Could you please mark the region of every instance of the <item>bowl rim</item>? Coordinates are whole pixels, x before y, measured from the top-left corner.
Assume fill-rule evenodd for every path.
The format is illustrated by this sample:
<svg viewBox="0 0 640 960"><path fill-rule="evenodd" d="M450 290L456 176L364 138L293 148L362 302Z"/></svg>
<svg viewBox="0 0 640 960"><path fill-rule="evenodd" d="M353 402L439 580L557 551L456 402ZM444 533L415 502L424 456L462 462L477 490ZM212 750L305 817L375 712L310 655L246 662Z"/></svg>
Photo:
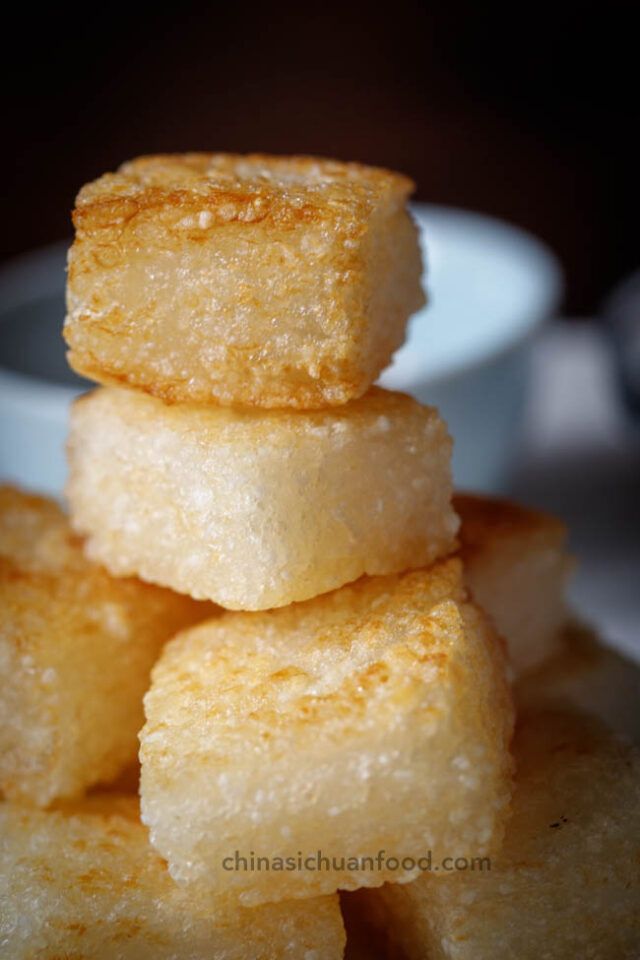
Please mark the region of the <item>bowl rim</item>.
<svg viewBox="0 0 640 960"><path fill-rule="evenodd" d="M521 312L518 323L504 325L499 334L491 338L478 336L464 358L454 359L433 371L421 372L417 368L413 377L404 381L401 389L412 390L424 385L437 386L499 360L511 350L528 342L543 325L559 312L565 290L564 273L559 258L549 246L533 233L508 221L470 209L438 204L411 202L410 207L420 229L424 230L425 245L428 253L429 237L429 220L446 220L459 228L488 229L504 248L517 249L520 261L525 258L531 263L531 271L538 274L538 297ZM381 375L384 384L385 375L391 371L391 364Z"/></svg>
<svg viewBox="0 0 640 960"><path fill-rule="evenodd" d="M51 270L51 261L65 258L72 240L63 240L40 246L10 258L0 264L0 324L6 313L13 309L59 292L59 279ZM5 366L0 357L0 398L5 405L10 401L20 404L21 408L45 418L56 419L51 407L65 407L84 391L82 387L76 387L55 382L36 375L17 371Z"/></svg>

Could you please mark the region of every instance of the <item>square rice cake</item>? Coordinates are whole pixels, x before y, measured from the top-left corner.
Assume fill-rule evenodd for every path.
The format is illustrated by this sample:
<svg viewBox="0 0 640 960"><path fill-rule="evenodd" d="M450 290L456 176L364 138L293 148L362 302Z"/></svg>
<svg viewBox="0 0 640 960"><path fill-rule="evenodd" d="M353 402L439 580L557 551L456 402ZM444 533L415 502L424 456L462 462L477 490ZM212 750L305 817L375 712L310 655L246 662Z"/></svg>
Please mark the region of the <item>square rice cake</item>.
<svg viewBox="0 0 640 960"><path fill-rule="evenodd" d="M572 563L566 547L567 532L563 523L555 517L505 500L466 494L457 494L454 498L454 506L461 519L459 537L466 580L474 599L492 618L499 632L506 639L514 675L518 676L535 666L559 648L561 631L567 617L565 590Z"/></svg>
<svg viewBox="0 0 640 960"><path fill-rule="evenodd" d="M194 154L140 157L81 189L73 216L76 234L69 258L67 319L64 330L72 368L96 381L137 387L166 400L306 408L341 404L366 392L403 340L407 318L425 302L420 283L421 261L416 229L405 206L414 185L408 178L385 170L317 158Z"/></svg>
<svg viewBox="0 0 640 960"><path fill-rule="evenodd" d="M143 818L151 830L151 839L179 883L197 882L236 893L243 903L254 904L409 879L418 874L417 860L432 850L438 855L487 851L498 841L510 793L512 705L506 679L503 647L478 609L466 603L459 560L450 560L425 570L392 577L367 578L311 601L264 613L230 613L181 634L162 652L145 699L146 723L141 733L141 790Z"/></svg>
<svg viewBox="0 0 640 960"><path fill-rule="evenodd" d="M262 610L309 598L367 574L385 574L425 565L454 549L457 520L451 505L450 438L438 413L403 395L376 389L342 407L321 411L270 411L187 405L169 405L138 391L112 387L99 389L74 404L69 445L70 475L67 491L75 530L87 537L88 554L118 576L136 574L142 578L233 609Z"/></svg>
<svg viewBox="0 0 640 960"><path fill-rule="evenodd" d="M102 569L86 560L62 510L53 502L5 487L0 488L0 792L13 799L45 806L55 798L76 795L95 782L113 779L137 757L137 734L143 722L142 697L149 684L150 669L164 642L177 631L213 613L216 608L133 579L115 581Z"/></svg>
<svg viewBox="0 0 640 960"><path fill-rule="evenodd" d="M214 901L206 892L179 889L171 880L165 864L149 846L147 833L137 816L137 798L111 796L90 798L69 808L43 812L7 803L0 804L0 960L161 960L342 960L345 938L337 895L246 910L230 903Z"/></svg>
<svg viewBox="0 0 640 960"><path fill-rule="evenodd" d="M383 903L388 935L408 960L541 960L576 960L636 960L640 955L640 755L637 749L608 731L599 722L576 715L551 713L529 716L520 727L515 743L517 773L512 815L507 824L504 846L487 867L480 864L440 875L428 874L405 886L391 885L368 895Z"/></svg>

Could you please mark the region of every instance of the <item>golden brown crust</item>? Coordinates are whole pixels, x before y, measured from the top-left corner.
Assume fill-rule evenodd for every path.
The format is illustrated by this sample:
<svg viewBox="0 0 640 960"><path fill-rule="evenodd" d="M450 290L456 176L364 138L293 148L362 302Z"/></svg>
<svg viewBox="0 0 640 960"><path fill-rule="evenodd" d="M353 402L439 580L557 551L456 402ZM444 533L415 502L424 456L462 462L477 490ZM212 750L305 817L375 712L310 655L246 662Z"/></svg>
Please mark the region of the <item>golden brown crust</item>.
<svg viewBox="0 0 640 960"><path fill-rule="evenodd" d="M559 544L564 542L567 532L565 524L558 518L550 514L535 510L506 499L457 492L454 496L454 507L461 519L459 538L463 559L468 559L487 549L491 545L508 539L541 535L553 542Z"/></svg>
<svg viewBox="0 0 640 960"><path fill-rule="evenodd" d="M149 673L163 643L178 630L211 614L215 608L132 579L113 580L103 568L86 561L80 539L73 534L60 507L51 501L4 487L0 488L0 609L3 613L0 634L0 660L4 675L0 684L0 788L8 798L44 806L57 797L77 795L89 785L116 777L137 756L137 733L142 721L142 696L148 683Z"/></svg>
<svg viewBox="0 0 640 960"><path fill-rule="evenodd" d="M70 348L68 359L73 369L102 383L129 385L170 402L186 401L309 409L341 404L365 393L402 341L407 317L425 301L420 287L421 261L416 228L404 206L412 185L407 178L380 169L308 158L192 154L141 158L81 189L74 214L76 238L69 257L65 338Z"/></svg>
<svg viewBox="0 0 640 960"><path fill-rule="evenodd" d="M362 221L378 203L394 198L403 204L414 189L412 181L405 176L380 168L305 156L282 157L259 154L188 153L144 156L123 164L116 173L110 173L83 187L78 195L73 216L74 227L79 231L117 227L146 212L156 216L161 210L178 210L182 221L192 213L206 210L210 215L210 225L234 223L241 224L269 223L281 227L291 227L301 223L326 222L348 216L360 233L367 227ZM202 240L207 230L195 223L191 226L195 236ZM189 224L182 223L182 229L189 230Z"/></svg>
<svg viewBox="0 0 640 960"><path fill-rule="evenodd" d="M7 803L0 803L0 955L11 960L94 960L99 957L111 960L224 960L299 960L313 955L328 960L341 960L345 938L337 896L266 907L248 913L229 901L215 901L202 890L181 888L170 878L165 864L149 845L147 833L139 820L136 798L105 794L43 812Z"/></svg>
<svg viewBox="0 0 640 960"><path fill-rule="evenodd" d="M319 375L315 381L298 382L293 391L291 382L271 380L267 394L261 385L247 378L239 395L237 383L221 381L215 387L215 404L222 406L255 406L274 410L291 408L303 411L320 411L329 406L341 406L353 399L360 399L370 386L371 380L355 365L333 363L325 367L318 365ZM185 378L172 377L160 380L148 375L142 365L125 371L111 366L107 360L100 361L89 350L84 353L71 350L66 353L69 366L81 376L105 386L118 386L138 390L169 405L186 403L209 404L214 402L212 387L199 386ZM329 395L328 381L336 378L338 371L340 385L333 388ZM248 372L252 362L248 356L243 362ZM114 327L110 332L117 337L117 331Z"/></svg>
<svg viewBox="0 0 640 960"><path fill-rule="evenodd" d="M454 558L423 570L396 576L368 578L306 602L256 614L232 612L180 634L164 651L145 699L146 724L141 733L141 791L144 816L156 847L167 859L178 882L201 881L213 890L235 890L247 904L412 879L412 866L364 868L354 874L345 864L275 875L224 871L223 858L242 840L243 846L273 857L321 848L329 855L392 848L399 857L416 855L428 836L433 850L486 852L499 839L510 792L511 763L508 752L513 712L502 648L481 612L466 602L460 562Z"/></svg>

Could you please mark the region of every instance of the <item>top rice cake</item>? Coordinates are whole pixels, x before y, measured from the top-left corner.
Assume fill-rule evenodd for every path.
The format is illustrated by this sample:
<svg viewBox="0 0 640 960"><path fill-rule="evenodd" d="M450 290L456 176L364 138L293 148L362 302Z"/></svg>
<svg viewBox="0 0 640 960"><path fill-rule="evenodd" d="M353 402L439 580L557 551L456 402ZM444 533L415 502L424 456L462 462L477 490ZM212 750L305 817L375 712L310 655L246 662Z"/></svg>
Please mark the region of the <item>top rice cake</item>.
<svg viewBox="0 0 640 960"><path fill-rule="evenodd" d="M421 259L416 229L405 207L414 185L408 178L382 169L307 157L190 153L139 158L83 187L72 214L77 236L70 252L65 333L72 368L97 382L134 386L171 402L189 401L309 409L338 405L365 393L403 340L407 318L425 302L420 283Z"/></svg>

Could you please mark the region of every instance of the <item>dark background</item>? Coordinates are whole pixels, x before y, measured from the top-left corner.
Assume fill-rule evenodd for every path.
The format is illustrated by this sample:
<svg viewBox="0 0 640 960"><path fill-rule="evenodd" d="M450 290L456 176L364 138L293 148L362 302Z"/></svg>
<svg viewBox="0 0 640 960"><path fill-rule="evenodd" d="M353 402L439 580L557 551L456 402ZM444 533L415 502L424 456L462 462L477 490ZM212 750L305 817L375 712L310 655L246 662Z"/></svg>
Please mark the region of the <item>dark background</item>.
<svg viewBox="0 0 640 960"><path fill-rule="evenodd" d="M422 4L403 0L379 8L373 4L271 5L188 3L165 10L140 5L129 7L28 8L4 34L3 257L67 236L73 196L82 183L140 153L193 149L316 153L385 165L411 173L418 183L418 199L473 208L509 219L537 233L559 253L568 276L567 311L592 314L614 282L639 264L637 237L637 4L610 4L601 7L513 5L505 10L478 3Z"/></svg>

